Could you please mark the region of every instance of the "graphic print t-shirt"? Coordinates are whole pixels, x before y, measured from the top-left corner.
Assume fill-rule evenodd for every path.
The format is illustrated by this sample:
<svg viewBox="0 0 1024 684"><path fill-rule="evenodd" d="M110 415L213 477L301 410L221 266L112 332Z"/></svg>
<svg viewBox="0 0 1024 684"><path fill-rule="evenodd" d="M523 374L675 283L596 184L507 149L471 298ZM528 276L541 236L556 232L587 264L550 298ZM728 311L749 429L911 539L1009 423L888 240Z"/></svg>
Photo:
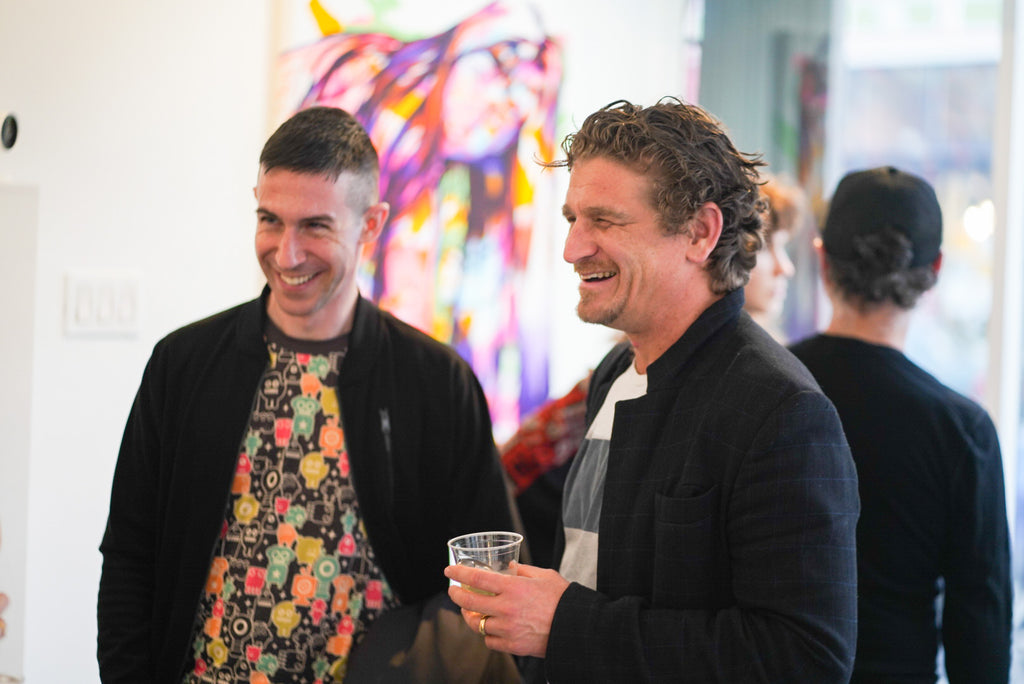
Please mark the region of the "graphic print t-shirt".
<svg viewBox="0 0 1024 684"><path fill-rule="evenodd" d="M614 381L599 411L591 425L567 476L564 490L562 515L565 535L565 547L559 571L564 578L596 590L597 577L598 533L616 402L640 397L646 393L647 376L638 374L631 363L627 370Z"/></svg>
<svg viewBox="0 0 1024 684"><path fill-rule="evenodd" d="M223 525L197 612L193 642L193 663L182 681L186 684L251 684L299 682L313 684L343 681L350 651L380 612L398 604L378 566L362 521L350 471L337 388L338 374L348 341L343 338L324 342L295 341L271 326L267 333L270 362L262 378L246 433L243 437Z"/></svg>

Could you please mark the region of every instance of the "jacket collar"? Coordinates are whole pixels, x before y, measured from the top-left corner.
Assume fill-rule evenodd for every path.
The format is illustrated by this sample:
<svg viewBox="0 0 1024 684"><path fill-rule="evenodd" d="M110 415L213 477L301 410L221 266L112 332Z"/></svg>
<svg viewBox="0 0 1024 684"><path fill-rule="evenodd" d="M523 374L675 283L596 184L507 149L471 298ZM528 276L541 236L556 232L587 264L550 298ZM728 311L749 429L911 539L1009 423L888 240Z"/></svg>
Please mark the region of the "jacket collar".
<svg viewBox="0 0 1024 684"><path fill-rule="evenodd" d="M688 328L680 338L664 353L648 367L648 391L661 387L681 370L698 349L720 330L726 326L735 323L739 318L745 300L743 290L739 288L727 294L707 308Z"/></svg>
<svg viewBox="0 0 1024 684"><path fill-rule="evenodd" d="M342 365L341 383L345 384L362 381L370 374L381 344L382 329L380 323L381 312L376 306L360 295L357 299L349 341L349 346Z"/></svg>
<svg viewBox="0 0 1024 684"><path fill-rule="evenodd" d="M249 354L267 355L267 348L264 339L264 332L267 320L266 307L269 294L269 287L265 285L259 298L242 305L240 314L238 318L237 327L238 334L236 342L242 352Z"/></svg>
<svg viewBox="0 0 1024 684"><path fill-rule="evenodd" d="M381 330L379 323L380 311L370 302L359 295L356 304L352 329L350 333L348 350L343 363L342 383L359 381L369 374L380 342ZM244 305L238 324L238 343L242 351L248 354L259 354L265 356L267 352L264 337L267 321L267 304L270 292L269 287L265 285L259 298Z"/></svg>

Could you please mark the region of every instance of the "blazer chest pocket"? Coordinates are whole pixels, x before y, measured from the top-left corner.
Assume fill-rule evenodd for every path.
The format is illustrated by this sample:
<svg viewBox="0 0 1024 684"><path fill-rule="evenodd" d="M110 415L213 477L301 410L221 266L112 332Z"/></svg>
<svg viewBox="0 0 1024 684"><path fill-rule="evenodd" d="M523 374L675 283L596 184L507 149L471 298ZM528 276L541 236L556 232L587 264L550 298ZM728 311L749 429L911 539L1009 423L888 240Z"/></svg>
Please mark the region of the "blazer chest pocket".
<svg viewBox="0 0 1024 684"><path fill-rule="evenodd" d="M655 495L655 526L654 595L655 602L681 606L706 604L715 593L713 586L716 575L718 536L719 488L716 484L709 489L697 492L690 496L675 497L659 494Z"/></svg>

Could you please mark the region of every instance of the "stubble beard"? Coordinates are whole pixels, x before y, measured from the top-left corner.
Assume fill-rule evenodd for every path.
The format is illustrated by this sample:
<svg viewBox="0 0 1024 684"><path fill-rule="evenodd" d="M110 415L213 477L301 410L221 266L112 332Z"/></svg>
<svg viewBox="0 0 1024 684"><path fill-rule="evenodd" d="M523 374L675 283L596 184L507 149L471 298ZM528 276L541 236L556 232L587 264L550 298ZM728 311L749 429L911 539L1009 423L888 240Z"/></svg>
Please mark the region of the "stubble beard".
<svg viewBox="0 0 1024 684"><path fill-rule="evenodd" d="M619 318L624 311L625 301L614 301L602 308L594 308L591 302L587 301L592 298L581 294L580 300L576 309L577 315L582 322L606 326L614 328L614 324Z"/></svg>

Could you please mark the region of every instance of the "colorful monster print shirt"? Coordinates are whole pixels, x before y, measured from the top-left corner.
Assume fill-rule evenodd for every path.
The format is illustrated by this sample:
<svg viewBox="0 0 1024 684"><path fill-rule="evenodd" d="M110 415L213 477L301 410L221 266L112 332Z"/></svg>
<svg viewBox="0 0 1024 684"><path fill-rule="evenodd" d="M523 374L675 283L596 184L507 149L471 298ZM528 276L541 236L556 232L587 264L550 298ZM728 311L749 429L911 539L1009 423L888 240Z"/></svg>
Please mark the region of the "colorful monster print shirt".
<svg viewBox="0 0 1024 684"><path fill-rule="evenodd" d="M184 683L334 682L343 680L350 651L380 612L398 604L378 566L361 519L347 454L340 406L335 387L348 339L312 342L290 339L271 325L267 332L270 363L262 378L248 428L243 438L223 524L195 621L193 646L194 666L185 676Z"/></svg>

